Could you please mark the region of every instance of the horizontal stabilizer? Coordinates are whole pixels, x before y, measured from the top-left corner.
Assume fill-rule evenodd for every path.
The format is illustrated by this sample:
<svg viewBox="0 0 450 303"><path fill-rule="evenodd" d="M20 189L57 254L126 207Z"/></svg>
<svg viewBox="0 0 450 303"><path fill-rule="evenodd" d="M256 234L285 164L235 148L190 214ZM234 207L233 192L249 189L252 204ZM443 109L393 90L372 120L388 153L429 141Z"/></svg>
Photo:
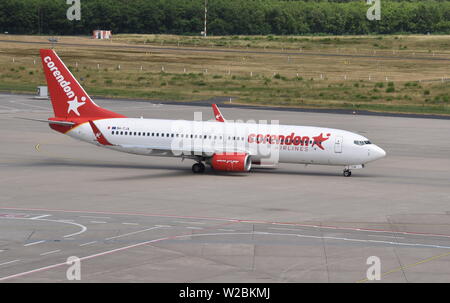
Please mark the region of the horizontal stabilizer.
<svg viewBox="0 0 450 303"><path fill-rule="evenodd" d="M58 121L54 120L38 119L27 118L19 117L15 117L18 119L33 121L38 122L43 122L51 124L61 125L68 126L72 126L76 124L77 123L66 121Z"/></svg>

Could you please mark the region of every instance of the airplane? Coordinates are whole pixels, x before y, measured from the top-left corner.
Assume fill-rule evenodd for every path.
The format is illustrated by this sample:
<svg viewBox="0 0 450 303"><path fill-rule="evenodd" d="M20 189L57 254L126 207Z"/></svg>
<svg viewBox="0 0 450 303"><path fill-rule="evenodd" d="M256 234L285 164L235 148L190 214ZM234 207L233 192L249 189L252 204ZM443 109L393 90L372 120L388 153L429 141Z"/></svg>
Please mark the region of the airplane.
<svg viewBox="0 0 450 303"><path fill-rule="evenodd" d="M55 116L41 121L49 123L50 128L73 138L116 151L148 156L176 157L196 161L192 166L193 173L203 173L206 168L205 164L217 171L236 172L249 172L254 168L277 167L279 163L289 163L296 164L342 166L344 177L350 177L352 169L362 169L367 163L386 157L386 152L365 137L345 130L308 126L282 125L275 123L262 123L225 120L217 105L212 105L215 119L209 121L130 118L100 107L93 101L59 57L54 50L41 49L40 54Z"/></svg>

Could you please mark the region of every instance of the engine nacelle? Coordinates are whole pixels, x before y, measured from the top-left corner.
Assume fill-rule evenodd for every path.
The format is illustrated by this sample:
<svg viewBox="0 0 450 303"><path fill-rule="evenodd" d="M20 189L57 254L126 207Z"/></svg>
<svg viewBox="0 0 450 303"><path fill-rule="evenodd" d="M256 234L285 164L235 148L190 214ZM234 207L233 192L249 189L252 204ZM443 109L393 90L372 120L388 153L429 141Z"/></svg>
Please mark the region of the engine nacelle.
<svg viewBox="0 0 450 303"><path fill-rule="evenodd" d="M210 163L213 169L221 171L230 171L243 172L250 171L252 163L251 164L251 159L249 155L245 153L218 153L213 155L211 159Z"/></svg>

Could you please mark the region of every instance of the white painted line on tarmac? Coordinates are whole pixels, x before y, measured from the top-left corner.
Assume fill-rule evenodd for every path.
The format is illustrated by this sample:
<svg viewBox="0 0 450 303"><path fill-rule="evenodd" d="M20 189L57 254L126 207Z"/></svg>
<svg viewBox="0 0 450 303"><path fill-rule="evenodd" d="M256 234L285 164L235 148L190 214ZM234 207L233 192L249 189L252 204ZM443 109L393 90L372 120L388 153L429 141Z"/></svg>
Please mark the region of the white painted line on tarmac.
<svg viewBox="0 0 450 303"><path fill-rule="evenodd" d="M40 240L42 241L38 241L30 243L24 245L25 247L34 245L39 244L45 242L45 240Z"/></svg>
<svg viewBox="0 0 450 303"><path fill-rule="evenodd" d="M104 240L109 240L118 238L127 236L140 233L147 231L148 231L160 228L161 227L155 226L157 227L154 227L138 231L132 232L125 234L117 236L107 238Z"/></svg>
<svg viewBox="0 0 450 303"><path fill-rule="evenodd" d="M402 239L406 239L403 237L390 236L380 235L366 235L369 237L374 237L383 238L387 238Z"/></svg>
<svg viewBox="0 0 450 303"><path fill-rule="evenodd" d="M42 256L54 253L62 251L60 250L54 250L52 251L51 251L39 254Z"/></svg>
<svg viewBox="0 0 450 303"><path fill-rule="evenodd" d="M153 243L170 240L186 238L192 237L207 236L211 236L215 235L220 236L229 236L231 233L208 233L204 234L196 234L182 235L167 237L160 238L141 242L135 244L122 247L79 258L82 261L110 254ZM38 272L56 268L67 265L66 262L59 263L31 270L7 276L0 277L0 281L3 281L24 276ZM435 245L422 244L398 243L393 244L399 246L405 245L406 246L412 245L425 247L442 248L450 249L450 247L447 247ZM284 234L290 236L313 238L323 239L322 237L318 237L302 235L288 234ZM339 240L354 241L361 242L359 239L339 238L334 239ZM251 235L255 233L251 233L246 232L244 233L234 233L234 235ZM278 233L272 233L274 235L283 235ZM271 233L259 233L262 235ZM366 240L362 240L364 242L369 242ZM393 242L384 242L390 244ZM375 241L378 242L382 242L384 241Z"/></svg>
<svg viewBox="0 0 450 303"><path fill-rule="evenodd" d="M111 217L107 217L95 216L81 216L79 217L84 218L99 219L111 219Z"/></svg>
<svg viewBox="0 0 450 303"><path fill-rule="evenodd" d="M92 244L97 243L97 241L93 241L85 243L78 245L81 246L86 246Z"/></svg>
<svg viewBox="0 0 450 303"><path fill-rule="evenodd" d="M71 237L77 235L84 233L87 229L88 228L83 225L77 223L71 222L65 222L68 223L79 226L80 228L81 226L81 230L78 232L71 234L63 236L65 238ZM64 222L66 221L62 221L60 222Z"/></svg>
<svg viewBox="0 0 450 303"><path fill-rule="evenodd" d="M145 245L175 238L176 237L164 237L159 239L150 240L119 248L98 253L80 258L80 261L82 261L114 253ZM61 263L59 263L39 268L32 270L11 275L2 277L0 277L0 281L3 281L28 275L34 273L51 269L60 267L61 266L65 266L67 265L66 261Z"/></svg>
<svg viewBox="0 0 450 303"><path fill-rule="evenodd" d="M29 218L34 220L36 219L39 219L51 216L52 215L42 215L38 216Z"/></svg>
<svg viewBox="0 0 450 303"><path fill-rule="evenodd" d="M207 223L204 222L200 222L196 221L192 222L186 221L172 221L175 223L190 224L200 224L202 225Z"/></svg>
<svg viewBox="0 0 450 303"><path fill-rule="evenodd" d="M356 230L367 232L386 233L394 234L411 235L434 237L441 237L450 238L450 234L440 234L417 232L395 231L389 230L361 228L348 227L320 226L316 225L287 222L278 222L255 220L244 220L228 218L204 217L183 216L167 215L156 214L124 212L104 212L98 211L76 210L50 209L42 208L30 208L8 207L0 207L0 209L11 210L40 211L70 213L86 213L116 215L138 216L171 218L188 219L200 219L212 221L222 221L236 223L268 224L283 226L313 227L323 229L331 229L355 231ZM1 216L0 219L4 219Z"/></svg>
<svg viewBox="0 0 450 303"><path fill-rule="evenodd" d="M14 263L20 261L20 259L16 259L18 260L9 261L9 262L0 263L0 266Z"/></svg>
<svg viewBox="0 0 450 303"><path fill-rule="evenodd" d="M90 223L97 224L104 224L108 222L103 221L90 221Z"/></svg>
<svg viewBox="0 0 450 303"><path fill-rule="evenodd" d="M166 228L173 227L171 225L154 225L157 227Z"/></svg>
<svg viewBox="0 0 450 303"><path fill-rule="evenodd" d="M424 247L439 248L450 249L450 246L446 246L421 243L396 242L389 241L375 240L371 240L352 238L341 237L323 236L316 236L300 234L284 234L280 233L260 232L254 232L253 234L263 235L267 235L290 236L294 236L302 238L325 239L344 241L356 242L371 243L379 243L392 245L399 246L415 246Z"/></svg>
<svg viewBox="0 0 450 303"><path fill-rule="evenodd" d="M276 230L283 230L294 231L298 232L300 230L298 229L283 228L269 228L267 229Z"/></svg>
<svg viewBox="0 0 450 303"><path fill-rule="evenodd" d="M128 225L140 225L137 223L132 223L124 222L121 224Z"/></svg>

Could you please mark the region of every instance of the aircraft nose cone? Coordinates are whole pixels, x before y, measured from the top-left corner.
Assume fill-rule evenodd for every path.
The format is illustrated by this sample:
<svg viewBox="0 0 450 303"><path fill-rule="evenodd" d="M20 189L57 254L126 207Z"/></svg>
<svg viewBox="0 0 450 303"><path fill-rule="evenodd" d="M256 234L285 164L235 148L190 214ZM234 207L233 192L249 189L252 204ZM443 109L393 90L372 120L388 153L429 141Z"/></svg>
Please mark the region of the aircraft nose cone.
<svg viewBox="0 0 450 303"><path fill-rule="evenodd" d="M374 160L377 160L382 158L386 156L386 152L381 148L375 145L372 149L371 154L373 156Z"/></svg>

